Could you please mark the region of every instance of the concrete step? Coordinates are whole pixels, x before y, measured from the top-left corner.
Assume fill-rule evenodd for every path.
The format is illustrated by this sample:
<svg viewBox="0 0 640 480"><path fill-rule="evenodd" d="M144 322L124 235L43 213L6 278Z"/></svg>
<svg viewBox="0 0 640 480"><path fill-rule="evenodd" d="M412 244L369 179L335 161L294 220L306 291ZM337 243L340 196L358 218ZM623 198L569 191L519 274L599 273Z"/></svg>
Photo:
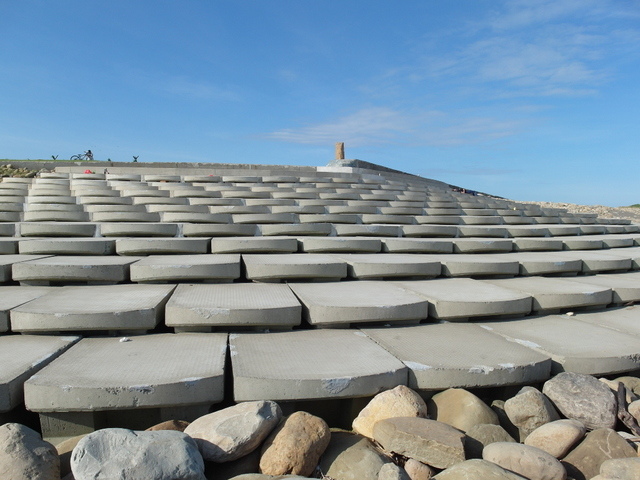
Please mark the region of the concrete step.
<svg viewBox="0 0 640 480"><path fill-rule="evenodd" d="M582 260L573 256L568 256L563 252L541 252L535 251L533 252L517 252L509 254L508 258L513 259L518 261L520 265L520 275L524 276L545 275L576 275L582 271Z"/></svg>
<svg viewBox="0 0 640 480"><path fill-rule="evenodd" d="M25 237L92 237L96 235L96 223L77 223L55 222L24 222L19 224L19 228L20 236Z"/></svg>
<svg viewBox="0 0 640 480"><path fill-rule="evenodd" d="M0 336L0 363L3 367L0 371L0 412L7 412L15 408L23 402L23 388L24 382L50 363L80 339L79 337L67 336L62 337L29 335L22 336L11 335L7 336Z"/></svg>
<svg viewBox="0 0 640 480"><path fill-rule="evenodd" d="M382 247L381 239L377 238L361 237L305 237L299 239L299 246L301 251L311 253L323 253L348 252L377 253L381 251Z"/></svg>
<svg viewBox="0 0 640 480"><path fill-rule="evenodd" d="M414 238L382 238L382 248L383 252L394 253L453 253L453 240L448 239Z"/></svg>
<svg viewBox="0 0 640 480"><path fill-rule="evenodd" d="M440 323L404 327L386 328L366 328L363 332L387 351L399 359L410 369L408 387L424 391L443 390L449 388L464 388L493 387L518 384L530 384L544 381L550 377L551 363L550 357L514 342L509 341L474 324Z"/></svg>
<svg viewBox="0 0 640 480"><path fill-rule="evenodd" d="M122 255L140 255L163 254L208 254L210 238L155 238L120 238L116 240L115 245L117 254Z"/></svg>
<svg viewBox="0 0 640 480"><path fill-rule="evenodd" d="M127 420L138 425L126 425L126 420L116 421L120 426L144 429L144 424L178 418L190 421L208 412L209 407L224 398L224 377L227 334L161 334L125 338L84 338L24 384L25 403L28 409L40 414L43 437L51 439L88 433L104 426L107 412L111 418L117 417L119 411L135 410L134 418Z"/></svg>
<svg viewBox="0 0 640 480"><path fill-rule="evenodd" d="M295 280L338 281L347 277L347 264L344 260L334 256L319 254L272 254L262 255L242 254L242 260L247 280L263 282L275 282Z"/></svg>
<svg viewBox="0 0 640 480"><path fill-rule="evenodd" d="M143 283L179 283L190 282L223 283L231 282L239 278L241 274L240 261L240 255L234 254L217 254L207 255L199 254L197 255L150 255L130 265L130 278L132 282Z"/></svg>
<svg viewBox="0 0 640 480"><path fill-rule="evenodd" d="M287 285L251 283L252 284L195 285L183 284L178 286L166 305L165 324L180 331L209 331L213 328L240 329L248 327L264 329L289 329L301 323L301 305Z"/></svg>
<svg viewBox="0 0 640 480"><path fill-rule="evenodd" d="M103 223L99 224L100 234L106 237L127 237L131 236L138 237L175 237L178 233L178 224L174 223L133 223L123 222L121 223Z"/></svg>
<svg viewBox="0 0 640 480"><path fill-rule="evenodd" d="M7 283L13 280L12 274L13 266L16 264L23 262L47 258L47 255L36 255L9 254L5 255L0 255L0 282Z"/></svg>
<svg viewBox="0 0 640 480"><path fill-rule="evenodd" d="M0 255L14 254L18 254L18 246L20 239L16 237L0 238Z"/></svg>
<svg viewBox="0 0 640 480"><path fill-rule="evenodd" d="M537 312L557 312L562 310L596 306L603 308L612 302L612 288L558 278L531 276L533 277L521 277L510 279L482 280L487 283L530 295L533 299L532 311Z"/></svg>
<svg viewBox="0 0 640 480"><path fill-rule="evenodd" d="M298 331L263 334L232 334L229 339L233 372L234 401L270 400L283 401L360 397L374 395L378 392L407 383L407 369L403 363L358 331L324 329L308 331Z"/></svg>
<svg viewBox="0 0 640 480"><path fill-rule="evenodd" d="M10 314L10 310L14 308L37 298L51 291L52 287L30 287L8 286L0 286L0 332L6 332L10 330L10 322L9 318Z"/></svg>
<svg viewBox="0 0 640 480"><path fill-rule="evenodd" d="M288 285L304 306L304 319L310 324L316 326L347 326L352 323L373 322L395 323L402 322L416 323L427 318L428 308L428 302L423 298L388 282L362 280L353 282L306 283L292 283Z"/></svg>
<svg viewBox="0 0 640 480"><path fill-rule="evenodd" d="M257 227L263 236L326 236L332 234L332 225L324 223L309 223L305 224L262 224Z"/></svg>
<svg viewBox="0 0 640 480"><path fill-rule="evenodd" d="M508 321L485 322L482 326L492 332L502 335L515 342L533 349L552 358L551 374L555 374L565 371L601 376L637 370L640 366L640 344L638 336L624 333L579 320L585 314L581 313L573 317L562 315L552 315Z"/></svg>
<svg viewBox="0 0 640 480"><path fill-rule="evenodd" d="M640 272L629 272L617 274L613 273L581 276L568 278L571 281L611 288L613 292L612 303L620 305L626 303L640 301Z"/></svg>
<svg viewBox="0 0 640 480"><path fill-rule="evenodd" d="M359 279L378 279L403 277L420 278L431 278L439 276L441 272L441 264L431 256L426 256L411 254L395 254L391 253L382 255L378 254L350 254L332 255L336 258L338 258L347 263L349 277Z"/></svg>
<svg viewBox="0 0 640 480"><path fill-rule="evenodd" d="M453 321L465 321L474 317L501 316L522 316L530 313L532 308L532 299L531 295L491 284L487 282L465 278L453 278L451 279L441 279L417 281L393 282L397 286L414 293L429 301L429 316L438 319Z"/></svg>
<svg viewBox="0 0 640 480"><path fill-rule="evenodd" d="M21 254L63 255L111 255L115 254L115 239L97 238L54 238L23 239L19 239L18 247Z"/></svg>
<svg viewBox="0 0 640 480"><path fill-rule="evenodd" d="M210 244L212 253L295 253L298 249L298 242L296 238L292 237L224 237L222 238L212 238Z"/></svg>
<svg viewBox="0 0 640 480"><path fill-rule="evenodd" d="M129 281L129 265L141 258L139 257L97 256L51 256L43 258L14 263L12 267L12 277L14 281L18 281L22 285L42 285L76 283L89 284L112 284Z"/></svg>
<svg viewBox="0 0 640 480"><path fill-rule="evenodd" d="M640 307L636 306L628 306L624 308L613 308L602 311L588 312L581 313L573 318L580 321L612 329L622 333L640 337L640 322L638 322L638 316L640 313Z"/></svg>
<svg viewBox="0 0 640 480"><path fill-rule="evenodd" d="M55 288L50 292L33 300L12 309L10 314L12 331L26 333L54 332L113 332L117 331L143 333L154 328L160 322L164 306L175 286L171 285L129 285L89 286L71 286Z"/></svg>

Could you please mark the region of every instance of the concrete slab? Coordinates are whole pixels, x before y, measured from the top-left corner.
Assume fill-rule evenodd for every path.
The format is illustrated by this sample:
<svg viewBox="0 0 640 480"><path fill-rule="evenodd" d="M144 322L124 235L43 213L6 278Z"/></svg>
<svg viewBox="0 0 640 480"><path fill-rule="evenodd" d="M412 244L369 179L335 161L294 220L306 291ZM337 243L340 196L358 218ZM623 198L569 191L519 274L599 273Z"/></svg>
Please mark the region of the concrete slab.
<svg viewBox="0 0 640 480"><path fill-rule="evenodd" d="M640 323L638 320L640 317L640 306L629 306L622 308L610 308L602 311L592 312L581 312L572 318L582 322L585 322L615 330L625 334L640 336Z"/></svg>
<svg viewBox="0 0 640 480"><path fill-rule="evenodd" d="M369 396L407 382L407 368L398 360L359 331L322 329L322 330L287 332L263 334L237 334L229 336L233 371L234 396L235 402L257 400L301 400L343 398Z"/></svg>
<svg viewBox="0 0 640 480"><path fill-rule="evenodd" d="M359 225L335 224L334 228L337 236L362 236L385 237L398 237L402 236L401 227L393 225Z"/></svg>
<svg viewBox="0 0 640 480"><path fill-rule="evenodd" d="M323 223L346 224L355 224L360 223L360 215L346 214L330 214L326 213L324 214L303 214L298 216L299 223Z"/></svg>
<svg viewBox="0 0 640 480"><path fill-rule="evenodd" d="M105 223L99 224L101 236L110 237L126 237L131 236L154 237L172 237L177 235L178 231L178 224L172 223Z"/></svg>
<svg viewBox="0 0 640 480"><path fill-rule="evenodd" d="M224 387L223 381L227 343L227 334L161 334L132 337L122 342L120 338L85 338L27 381L24 386L25 402L28 409L37 412L60 412L68 415L69 420L73 421L75 415L66 412L90 412L98 410L113 410L137 408L168 407L217 403L223 399Z"/></svg>
<svg viewBox="0 0 640 480"><path fill-rule="evenodd" d="M599 235L583 235L578 238L583 239L589 239L598 240L602 242L603 248L609 248L607 249L618 248L623 248L630 247L634 246L634 240L632 235L616 234L601 234Z"/></svg>
<svg viewBox="0 0 640 480"><path fill-rule="evenodd" d="M253 236L257 233L257 228L255 225L215 224L196 224L186 223L182 225L182 234L186 237L224 237Z"/></svg>
<svg viewBox="0 0 640 480"><path fill-rule="evenodd" d="M316 224L308 223L306 224L269 224L259 225L259 230L263 236L326 236L332 234L332 224L318 223Z"/></svg>
<svg viewBox="0 0 640 480"><path fill-rule="evenodd" d="M8 286L0 286L0 332L6 332L10 330L9 313L11 309L37 298L51 291L51 287L30 287Z"/></svg>
<svg viewBox="0 0 640 480"><path fill-rule="evenodd" d="M92 223L77 223L55 222L24 222L19 224L20 236L25 237L77 237L91 237L95 236L96 230L96 224Z"/></svg>
<svg viewBox="0 0 640 480"><path fill-rule="evenodd" d="M362 280L354 282L313 283L309 284L299 283L288 284L304 306L304 317L310 325L325 326L334 326L365 322L383 322L387 323L408 322L417 322L426 318L428 311L428 302L423 298L388 282Z"/></svg>
<svg viewBox="0 0 640 480"><path fill-rule="evenodd" d="M572 256L565 255L565 252L515 252L508 255L508 258L517 260L520 264L520 275L524 276L545 275L576 275L582 271L582 261Z"/></svg>
<svg viewBox="0 0 640 480"><path fill-rule="evenodd" d="M513 243L511 239L501 239L476 237L478 238L459 238L453 239L453 251L456 253L498 253L511 252L513 248Z"/></svg>
<svg viewBox="0 0 640 480"><path fill-rule="evenodd" d="M287 285L273 284L250 284L203 285L179 285L166 306L165 325L183 330L207 327L256 327L268 329L274 328L279 329L300 325L302 307Z"/></svg>
<svg viewBox="0 0 640 480"><path fill-rule="evenodd" d="M622 304L632 302L640 301L640 272L627 272L629 273L611 274L604 274L573 277L567 280L583 283L611 288L613 292L613 297L612 302L615 304Z"/></svg>
<svg viewBox="0 0 640 480"><path fill-rule="evenodd" d="M533 349L552 358L551 374L555 374L566 371L600 376L637 370L640 366L640 344L637 336L626 334L578 320L564 315L549 315L535 318L528 318L521 320L486 322L482 326L492 332L500 334L522 345Z"/></svg>
<svg viewBox="0 0 640 480"><path fill-rule="evenodd" d="M14 281L18 281L23 285L48 285L52 283L64 283L111 284L127 281L129 277L129 265L141 258L139 257L95 256L51 256L43 258L14 263L12 267L12 276Z"/></svg>
<svg viewBox="0 0 640 480"><path fill-rule="evenodd" d="M139 255L162 254L204 254L208 253L209 247L209 238L121 238L116 240L116 252L120 255Z"/></svg>
<svg viewBox="0 0 640 480"><path fill-rule="evenodd" d="M471 277L475 276L479 277L490 276L514 276L519 274L520 265L516 259L504 254L444 254L433 256L442 263L442 275L449 277Z"/></svg>
<svg viewBox="0 0 640 480"><path fill-rule="evenodd" d="M0 336L0 363L2 367L0 374L0 412L8 412L23 402L23 385L26 380L55 359L78 341L80 337L70 336L60 337L31 335L23 336Z"/></svg>
<svg viewBox="0 0 640 480"><path fill-rule="evenodd" d="M570 257L582 260L584 273L613 272L620 272L629 270L634 268L633 254L634 255L633 249L629 248L613 251L566 251L562 253Z"/></svg>
<svg viewBox="0 0 640 480"><path fill-rule="evenodd" d="M511 279L483 280L483 282L509 289L529 295L533 298L532 310L536 312L547 311L555 311L574 308L599 306L603 308L612 301L612 292L611 288L590 284L575 282L565 279L546 277L534 276L530 277L519 277Z"/></svg>
<svg viewBox="0 0 640 480"><path fill-rule="evenodd" d="M391 253L382 255L378 254L351 254L333 255L334 257L339 258L348 264L348 273L350 277L361 279L377 279L403 277L422 278L430 278L439 276L441 272L441 264L431 256L425 256L417 254L397 254Z"/></svg>
<svg viewBox="0 0 640 480"><path fill-rule="evenodd" d="M295 253L298 249L298 242L296 238L292 237L225 237L223 238L213 238L210 243L212 253Z"/></svg>
<svg viewBox="0 0 640 480"><path fill-rule="evenodd" d="M307 237L299 239L300 244L300 248L303 252L318 253L343 252L358 252L377 253L381 251L382 245L381 240L377 238L359 237Z"/></svg>
<svg viewBox="0 0 640 480"><path fill-rule="evenodd" d="M563 250L564 246L563 241L552 238L541 238L519 237L513 239L513 251L558 251Z"/></svg>
<svg viewBox="0 0 640 480"><path fill-rule="evenodd" d="M9 254L4 255L0 255L0 282L10 282L12 279L12 271L13 265L19 263L32 260L43 259L47 257L46 255L25 255L19 254L15 255Z"/></svg>
<svg viewBox="0 0 640 480"><path fill-rule="evenodd" d="M441 390L449 388L474 388L536 383L548 379L550 375L551 363L550 357L490 332L474 324L440 323L404 327L363 329L362 331L386 350L399 359L409 368L409 387L418 390Z"/></svg>
<svg viewBox="0 0 640 480"><path fill-rule="evenodd" d="M450 321L464 321L472 317L480 317L504 315L515 316L525 315L531 312L532 304L532 299L530 295L518 292L481 281L467 278L451 278L419 281L393 282L397 286L421 296L429 301L429 316Z"/></svg>
<svg viewBox="0 0 640 480"><path fill-rule="evenodd" d="M241 273L240 264L240 256L232 254L222 254L206 255L151 255L130 265L130 278L132 282L143 283L192 282L203 281L209 283L223 283L230 282L240 277Z"/></svg>
<svg viewBox="0 0 640 480"><path fill-rule="evenodd" d="M226 224L231 223L231 215L227 214L215 213L180 212L179 212L164 212L160 214L163 222L195 223L218 224Z"/></svg>
<svg viewBox="0 0 640 480"><path fill-rule="evenodd" d="M315 254L275 254L259 255L243 254L242 259L247 280L266 282L273 282L303 279L325 281L338 281L347 276L347 263L343 260L331 255Z"/></svg>
<svg viewBox="0 0 640 480"><path fill-rule="evenodd" d="M91 286L73 286L56 288L49 293L13 309L10 314L12 330L25 333L76 331L106 331L143 332L154 328L160 320L164 305L175 286L171 285L129 285Z"/></svg>
<svg viewBox="0 0 640 480"><path fill-rule="evenodd" d="M91 220L95 222L159 222L161 218L159 213L155 213L134 211L104 211L100 212L91 212Z"/></svg>
<svg viewBox="0 0 640 480"><path fill-rule="evenodd" d="M111 255L115 253L115 240L102 238L49 238L47 239L20 239L18 247L21 254L66 255Z"/></svg>
<svg viewBox="0 0 640 480"><path fill-rule="evenodd" d="M453 253L453 241L448 239L407 238L382 238L382 248L383 252L398 253Z"/></svg>

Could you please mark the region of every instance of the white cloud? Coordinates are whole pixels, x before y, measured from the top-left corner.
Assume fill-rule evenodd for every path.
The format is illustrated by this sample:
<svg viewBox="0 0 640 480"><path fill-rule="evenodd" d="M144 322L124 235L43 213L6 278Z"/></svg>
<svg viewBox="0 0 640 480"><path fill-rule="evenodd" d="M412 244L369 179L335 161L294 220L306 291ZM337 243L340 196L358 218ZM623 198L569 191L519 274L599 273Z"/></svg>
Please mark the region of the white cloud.
<svg viewBox="0 0 640 480"><path fill-rule="evenodd" d="M403 111L380 107L371 107L322 123L294 128L288 128L269 133L265 137L275 140L293 143L325 145L342 140L350 146L362 146L399 143L412 145L449 146L483 143L516 134L521 130L522 124L519 120L501 120L488 117L462 117L437 111L429 111L420 113Z"/></svg>

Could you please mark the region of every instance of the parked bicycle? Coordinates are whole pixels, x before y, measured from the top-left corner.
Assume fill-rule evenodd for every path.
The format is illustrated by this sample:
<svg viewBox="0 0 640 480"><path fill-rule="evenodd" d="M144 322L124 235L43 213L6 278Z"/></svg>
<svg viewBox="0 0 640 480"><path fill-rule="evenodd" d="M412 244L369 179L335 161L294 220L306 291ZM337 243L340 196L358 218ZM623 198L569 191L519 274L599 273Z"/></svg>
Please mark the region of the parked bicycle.
<svg viewBox="0 0 640 480"><path fill-rule="evenodd" d="M79 154L71 156L70 160L75 161L73 160L82 161L91 161L95 158L93 158L93 154L91 150L87 150L87 151L81 154Z"/></svg>

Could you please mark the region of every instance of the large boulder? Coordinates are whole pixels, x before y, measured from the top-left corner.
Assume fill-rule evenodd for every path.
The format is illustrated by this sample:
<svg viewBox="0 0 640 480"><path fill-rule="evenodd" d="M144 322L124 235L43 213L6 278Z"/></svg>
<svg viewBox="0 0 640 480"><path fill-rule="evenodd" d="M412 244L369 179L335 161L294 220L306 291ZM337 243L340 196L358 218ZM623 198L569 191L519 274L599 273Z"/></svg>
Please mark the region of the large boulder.
<svg viewBox="0 0 640 480"><path fill-rule="evenodd" d="M347 432L332 432L330 442L319 463L320 470L323 475L336 480L378 480L378 475L384 464L391 463L391 459L382 454L367 437Z"/></svg>
<svg viewBox="0 0 640 480"><path fill-rule="evenodd" d="M538 390L532 387L523 387L515 396L505 401L504 408L507 415L512 423L518 427L520 435L521 442L533 431L540 426L561 418L549 399L542 393Z"/></svg>
<svg viewBox="0 0 640 480"><path fill-rule="evenodd" d="M0 426L0 479L5 480L60 480L60 462L55 446L43 440L37 432L23 425L16 423L7 423Z"/></svg>
<svg viewBox="0 0 640 480"><path fill-rule="evenodd" d="M563 458L570 450L576 444L585 436L586 429L582 423L576 420L566 419L562 419L542 425L535 430L525 439L524 444L538 448L548 453L556 458Z"/></svg>

